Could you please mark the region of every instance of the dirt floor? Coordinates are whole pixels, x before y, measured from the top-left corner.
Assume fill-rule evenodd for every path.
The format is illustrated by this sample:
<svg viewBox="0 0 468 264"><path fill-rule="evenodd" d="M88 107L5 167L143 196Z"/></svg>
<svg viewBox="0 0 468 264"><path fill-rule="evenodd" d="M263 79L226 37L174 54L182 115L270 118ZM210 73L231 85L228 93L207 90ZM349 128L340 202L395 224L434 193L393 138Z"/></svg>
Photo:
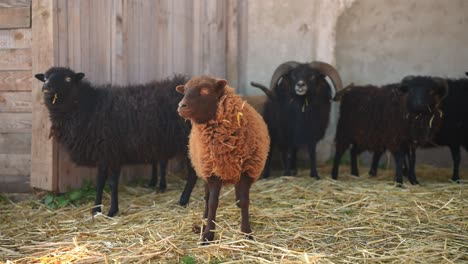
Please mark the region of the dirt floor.
<svg viewBox="0 0 468 264"><path fill-rule="evenodd" d="M251 222L255 240L248 240L240 232L240 210L235 206L233 188L227 186L223 191L217 216L216 242L206 246L199 245L200 234L193 233L193 227L201 224L204 203L202 181L198 182L193 194L190 205L186 208L176 205L184 183L178 175L168 177L168 190L162 194L141 186L120 186L120 214L114 218L98 215L94 217L90 216L91 201L80 207L69 206L54 210L48 209L41 201L41 194L30 194L25 196L3 195L0 204L0 262L13 263L250 263L457 263L468 262L468 202L467 171L461 172L462 184L450 183L451 170L420 165L417 172L421 185L397 188L393 182L394 171L382 170L377 178L347 176L349 166L342 166L339 182L329 179L330 166L324 166L320 168L322 180L317 181L309 178L307 171L300 171L299 176L289 177L273 176L269 179L258 181L251 190ZM109 200L108 194L104 202L104 211L108 210Z"/></svg>

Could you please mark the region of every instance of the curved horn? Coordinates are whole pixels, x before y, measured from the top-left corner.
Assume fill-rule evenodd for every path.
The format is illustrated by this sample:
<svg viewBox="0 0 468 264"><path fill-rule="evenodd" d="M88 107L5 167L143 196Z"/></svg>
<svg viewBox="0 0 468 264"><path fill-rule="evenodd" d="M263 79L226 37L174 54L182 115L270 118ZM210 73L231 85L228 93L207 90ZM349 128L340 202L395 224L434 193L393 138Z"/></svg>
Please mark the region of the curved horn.
<svg viewBox="0 0 468 264"><path fill-rule="evenodd" d="M443 91L444 93L440 100L442 100L447 96L449 91L448 84L447 80L443 78L437 77L433 77L432 79L441 87L443 87Z"/></svg>
<svg viewBox="0 0 468 264"><path fill-rule="evenodd" d="M270 85L270 89L272 89L276 86L278 82L281 77L300 65L300 63L293 61L289 61L284 63L283 63L276 68L273 74Z"/></svg>
<svg viewBox="0 0 468 264"><path fill-rule="evenodd" d="M251 82L251 85L255 87L260 89L261 90L266 94L269 99L273 100L275 97L273 92L265 86L261 84L255 82Z"/></svg>
<svg viewBox="0 0 468 264"><path fill-rule="evenodd" d="M342 81L337 70L331 65L327 63L319 61L314 61L309 64L309 67L317 70L323 74L329 77L333 83L333 84L335 88L335 93L342 89L343 87Z"/></svg>

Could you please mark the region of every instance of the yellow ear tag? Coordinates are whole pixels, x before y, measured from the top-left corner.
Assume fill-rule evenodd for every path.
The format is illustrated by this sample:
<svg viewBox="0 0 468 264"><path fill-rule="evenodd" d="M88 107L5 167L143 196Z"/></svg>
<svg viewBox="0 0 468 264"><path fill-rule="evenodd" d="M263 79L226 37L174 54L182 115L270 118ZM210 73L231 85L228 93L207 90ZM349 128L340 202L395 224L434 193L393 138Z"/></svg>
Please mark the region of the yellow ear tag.
<svg viewBox="0 0 468 264"><path fill-rule="evenodd" d="M57 98L58 98L57 94L54 94L54 95L53 99L52 104L55 104Z"/></svg>
<svg viewBox="0 0 468 264"><path fill-rule="evenodd" d="M241 116L242 118L243 114L242 112L238 112L237 115L237 121L240 128L241 124L240 122L241 120Z"/></svg>

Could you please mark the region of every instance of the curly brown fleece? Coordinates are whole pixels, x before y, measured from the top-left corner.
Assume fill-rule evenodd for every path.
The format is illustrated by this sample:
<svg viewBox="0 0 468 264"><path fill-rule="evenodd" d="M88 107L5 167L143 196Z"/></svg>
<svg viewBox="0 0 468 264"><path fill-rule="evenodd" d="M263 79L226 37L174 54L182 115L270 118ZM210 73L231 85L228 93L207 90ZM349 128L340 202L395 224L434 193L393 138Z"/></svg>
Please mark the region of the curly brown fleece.
<svg viewBox="0 0 468 264"><path fill-rule="evenodd" d="M220 177L224 184L234 184L238 183L242 174L246 174L255 181L259 178L264 167L269 149L270 139L266 125L261 116L247 103L238 95L236 95L231 87L225 86L223 95L219 101L215 119L203 124L198 124L192 122L193 127L190 135L189 144L189 152L193 166L199 176L205 179L214 175Z"/></svg>

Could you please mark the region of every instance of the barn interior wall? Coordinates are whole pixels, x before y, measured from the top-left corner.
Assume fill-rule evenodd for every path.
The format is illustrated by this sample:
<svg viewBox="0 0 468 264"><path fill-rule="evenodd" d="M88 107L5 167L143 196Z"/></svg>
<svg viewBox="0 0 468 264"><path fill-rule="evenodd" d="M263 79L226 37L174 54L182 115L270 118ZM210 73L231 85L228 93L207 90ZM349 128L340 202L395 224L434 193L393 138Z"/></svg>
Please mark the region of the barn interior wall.
<svg viewBox="0 0 468 264"><path fill-rule="evenodd" d="M468 19L468 2L463 0L440 1L436 0L398 0L386 1L358 0L339 18L337 26L336 43L336 62L344 83L369 84L380 85L400 81L405 75L431 75L454 78L461 78L468 69ZM429 150L418 150L418 163L426 163L441 166L452 167L449 148L440 148ZM466 152L462 152L462 166L467 167Z"/></svg>

